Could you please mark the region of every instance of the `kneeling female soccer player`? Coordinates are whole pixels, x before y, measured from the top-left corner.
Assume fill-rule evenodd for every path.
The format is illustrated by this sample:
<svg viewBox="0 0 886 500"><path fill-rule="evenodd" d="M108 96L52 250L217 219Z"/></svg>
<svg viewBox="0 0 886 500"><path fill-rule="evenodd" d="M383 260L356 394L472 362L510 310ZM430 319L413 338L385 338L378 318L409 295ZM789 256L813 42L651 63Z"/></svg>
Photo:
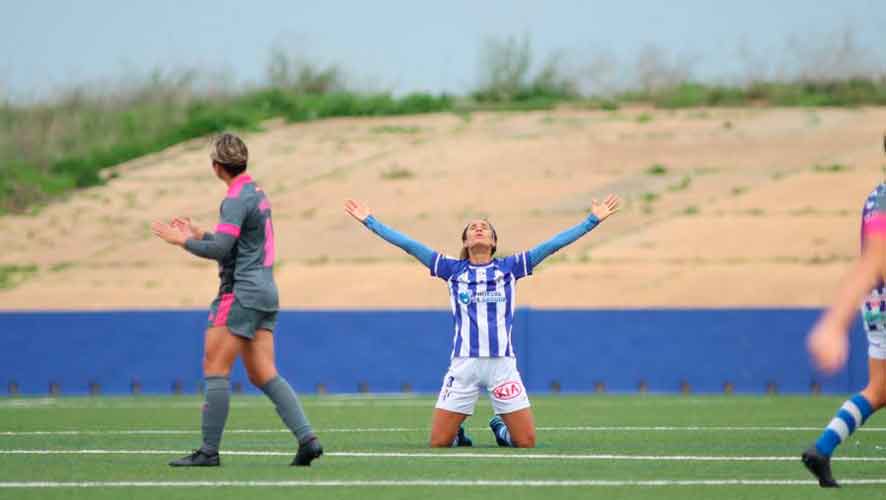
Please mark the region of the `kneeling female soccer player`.
<svg viewBox="0 0 886 500"><path fill-rule="evenodd" d="M461 233L462 248L460 259L447 257L386 226L372 216L368 207L354 200L346 200L345 211L382 238L406 251L430 269L431 275L445 280L448 285L454 324L454 342L449 369L444 378L434 412L430 440L432 448L471 445L461 426L465 419L472 414L481 388L489 391L495 415L489 423L498 445L509 447L534 447L536 440L534 419L529 400L516 365L515 352L511 341L514 313L516 281L531 274L535 266L548 256L581 237L618 210L620 199L610 194L603 203L593 202L591 212L582 222L529 251L502 258L493 258L498 241L496 231L487 220L475 220L468 223Z"/></svg>

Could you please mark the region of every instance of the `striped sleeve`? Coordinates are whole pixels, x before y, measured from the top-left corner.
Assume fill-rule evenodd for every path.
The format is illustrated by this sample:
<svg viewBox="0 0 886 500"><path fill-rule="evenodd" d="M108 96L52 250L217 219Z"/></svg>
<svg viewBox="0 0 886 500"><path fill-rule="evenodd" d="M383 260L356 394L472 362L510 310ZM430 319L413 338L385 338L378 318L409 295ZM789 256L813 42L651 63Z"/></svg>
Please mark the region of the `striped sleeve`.
<svg viewBox="0 0 886 500"><path fill-rule="evenodd" d="M503 268L509 271L517 280L527 276L531 275L533 270L533 265L531 260L526 252L522 252L503 259Z"/></svg>
<svg viewBox="0 0 886 500"><path fill-rule="evenodd" d="M437 252L434 252L431 264L429 267L430 269L431 276L438 277L447 281L455 273L456 267L460 261L454 258L443 255Z"/></svg>

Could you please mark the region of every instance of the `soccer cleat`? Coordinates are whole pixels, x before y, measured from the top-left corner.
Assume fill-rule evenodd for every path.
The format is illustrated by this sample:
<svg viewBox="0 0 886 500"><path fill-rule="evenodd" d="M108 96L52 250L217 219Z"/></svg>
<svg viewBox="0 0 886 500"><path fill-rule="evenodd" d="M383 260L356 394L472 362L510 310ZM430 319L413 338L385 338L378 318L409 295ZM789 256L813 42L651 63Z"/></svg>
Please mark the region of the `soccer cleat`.
<svg viewBox="0 0 886 500"><path fill-rule="evenodd" d="M173 461L169 462L169 465L173 467L213 466L220 466L220 457L218 453L209 454L205 453L201 448L189 455Z"/></svg>
<svg viewBox="0 0 886 500"><path fill-rule="evenodd" d="M498 446L503 447L511 447L510 443L500 437L500 430L505 427L505 423L503 421L500 416L496 415L489 421L489 425L493 433Z"/></svg>
<svg viewBox="0 0 886 500"><path fill-rule="evenodd" d="M802 461L805 466L818 480L820 486L824 488L835 487L839 487L839 485L832 476L830 465L830 458L819 453L813 445L802 454Z"/></svg>
<svg viewBox="0 0 886 500"><path fill-rule="evenodd" d="M473 443L471 438L465 435L464 427L460 425L456 438L456 446L461 447L472 447Z"/></svg>
<svg viewBox="0 0 886 500"><path fill-rule="evenodd" d="M315 436L305 443L300 445L291 465L294 466L310 466L313 460L320 457L323 453L323 448L319 441Z"/></svg>

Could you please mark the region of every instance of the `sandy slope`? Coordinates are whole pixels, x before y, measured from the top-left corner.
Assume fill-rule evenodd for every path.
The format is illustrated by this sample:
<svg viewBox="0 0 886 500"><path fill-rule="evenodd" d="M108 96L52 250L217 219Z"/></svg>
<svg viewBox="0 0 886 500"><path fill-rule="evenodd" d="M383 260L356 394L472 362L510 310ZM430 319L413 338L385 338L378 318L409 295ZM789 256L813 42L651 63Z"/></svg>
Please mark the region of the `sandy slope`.
<svg viewBox="0 0 886 500"><path fill-rule="evenodd" d="M271 195L278 241L278 276L284 308L449 307L444 286L398 249L386 245L342 213L342 199L351 196L367 201L380 219L434 247L455 255L464 221L475 215L488 215L498 229L502 252L522 250L581 220L592 198L616 191L628 200L625 210L541 266L534 277L521 283L519 301L523 306L554 307L739 306L819 305L827 301L857 252L860 209L865 195L881 180L884 161L880 148L886 109L851 110L723 109L667 111L632 109L610 112L572 110L526 113L477 113L466 119L451 114L375 119L342 119L306 124L268 123L266 132L245 136L251 150L251 172ZM0 309L203 308L212 299L216 284L214 264L190 256L149 236L148 222L182 213L213 227L225 186L211 176L205 141L195 141L119 167L120 176L105 186L83 191L34 215L0 218L3 249L0 265L37 265L38 271L13 289L0 291ZM818 172L812 167L837 163L850 167L841 172ZM668 174L657 176L646 172L653 163L667 166ZM391 173L406 170L412 176L393 179Z"/></svg>

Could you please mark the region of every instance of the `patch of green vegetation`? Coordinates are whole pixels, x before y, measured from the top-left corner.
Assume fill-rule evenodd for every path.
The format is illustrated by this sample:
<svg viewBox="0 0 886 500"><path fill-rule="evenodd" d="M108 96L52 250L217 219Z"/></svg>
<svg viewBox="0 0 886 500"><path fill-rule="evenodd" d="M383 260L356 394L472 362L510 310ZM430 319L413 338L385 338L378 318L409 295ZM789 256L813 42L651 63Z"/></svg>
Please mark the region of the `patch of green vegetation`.
<svg viewBox="0 0 886 500"><path fill-rule="evenodd" d="M531 74L533 58L531 44L528 34L522 37L492 38L486 40L481 50L480 58L482 71L480 86L472 92L471 96L477 103L532 103L536 106L543 105L547 107L564 100L572 100L579 97L577 79L566 73L563 68L559 57L555 55L544 62L535 74Z"/></svg>
<svg viewBox="0 0 886 500"><path fill-rule="evenodd" d="M654 117L649 113L644 113L646 112L639 114L635 119L636 122L641 124L646 123L653 121Z"/></svg>
<svg viewBox="0 0 886 500"><path fill-rule="evenodd" d="M658 200L660 196L656 193L652 192L646 192L641 195L641 200L645 203L652 203Z"/></svg>
<svg viewBox="0 0 886 500"><path fill-rule="evenodd" d="M52 272L61 272L74 267L76 263L69 261L64 261L52 265L49 270Z"/></svg>
<svg viewBox="0 0 886 500"><path fill-rule="evenodd" d="M711 115L708 111L704 110L700 111L695 111L691 112L687 115L689 118L696 119L707 119L711 117Z"/></svg>
<svg viewBox="0 0 886 500"><path fill-rule="evenodd" d="M689 82L648 91L634 91L611 95L580 95L578 82L582 79L566 69L558 55L536 62L528 36L489 40L481 51L481 84L466 97L420 93L397 97L387 94L369 94L350 90L342 72L334 66L312 66L275 48L267 68L268 82L264 87L210 93L200 85L197 72L167 73L157 72L126 88L75 88L64 91L50 102L21 105L0 99L0 213L25 213L73 190L98 185L116 175L107 168L160 151L177 144L225 131L260 131L265 120L276 118L297 122L347 116L393 116L452 111L468 123L474 110L511 111L546 110L565 102L588 108L614 111L627 104L640 103L666 109L693 107L765 105L818 107L835 106L886 105L886 78L853 78L842 80L756 82L740 88ZM417 127L379 127L374 133L415 134ZM641 124L654 118L649 112L635 117ZM814 123L819 117L812 113L809 119ZM125 200L133 208L136 199Z"/></svg>
<svg viewBox="0 0 886 500"><path fill-rule="evenodd" d="M760 208L751 208L744 212L748 215L757 217L758 216L762 216L766 214L765 210Z"/></svg>
<svg viewBox="0 0 886 500"><path fill-rule="evenodd" d="M686 175L677 183L667 187L668 191L675 192L685 190L691 185L692 180L690 176Z"/></svg>
<svg viewBox="0 0 886 500"><path fill-rule="evenodd" d="M808 259L806 259L804 263L808 265L824 265L841 262L852 262L856 257L841 255L831 254L829 255L816 255Z"/></svg>
<svg viewBox="0 0 886 500"><path fill-rule="evenodd" d="M691 216L696 215L700 213L700 210L697 206L693 205L689 205L691 206L687 206L683 211L683 214L686 215Z"/></svg>
<svg viewBox="0 0 886 500"><path fill-rule="evenodd" d="M328 264L330 260L329 256L325 255L318 256L305 259L304 263L308 266L320 266Z"/></svg>
<svg viewBox="0 0 886 500"><path fill-rule="evenodd" d="M748 191L749 188L745 186L735 186L730 191L732 196L738 196Z"/></svg>
<svg viewBox="0 0 886 500"><path fill-rule="evenodd" d="M396 165L392 165L391 167L381 173L381 178L384 180L402 180L414 178L415 176L414 172L404 167Z"/></svg>
<svg viewBox="0 0 886 500"><path fill-rule="evenodd" d="M463 107L461 108L456 108L452 109L452 113L462 120L462 125L465 125L469 123L473 120L473 114L471 110Z"/></svg>
<svg viewBox="0 0 886 500"><path fill-rule="evenodd" d="M636 102L651 103L660 108L674 108L761 105L799 107L854 107L864 105L886 105L886 79L851 78L843 80L796 81L789 82L767 81L755 82L745 87L730 87L687 82L671 87L645 92L626 92L617 97L620 102Z"/></svg>
<svg viewBox="0 0 886 500"><path fill-rule="evenodd" d="M648 175L659 176L664 175L668 173L668 169L664 165L658 164L654 164L646 169L645 172Z"/></svg>
<svg viewBox="0 0 886 500"><path fill-rule="evenodd" d="M176 144L228 130L259 131L263 121L277 116L293 122L341 116L381 116L414 114L450 110L453 102L447 95L411 94L397 99L389 95L368 95L345 92L322 94L307 94L285 88L259 89L232 96L192 96L189 86L160 80L123 98L106 98L75 91L54 103L27 107L0 106L0 208L5 212L22 212L27 208L75 189L102 184L104 180L101 173L103 169L165 149Z"/></svg>
<svg viewBox="0 0 886 500"><path fill-rule="evenodd" d="M37 273L38 269L36 265L30 264L32 265L0 265L0 290L13 288L25 280L31 277Z"/></svg>
<svg viewBox="0 0 886 500"><path fill-rule="evenodd" d="M811 127L815 127L821 124L821 119L819 115L815 111L811 111L807 116L807 125Z"/></svg>
<svg viewBox="0 0 886 500"><path fill-rule="evenodd" d="M414 134L420 132L422 128L415 126L409 126L387 125L370 128L370 133L381 134Z"/></svg>
<svg viewBox="0 0 886 500"><path fill-rule="evenodd" d="M692 169L692 174L698 176L707 175L711 175L719 173L721 169L716 167L697 167Z"/></svg>
<svg viewBox="0 0 886 500"><path fill-rule="evenodd" d="M819 214L819 211L815 208L811 206L806 206L799 209L794 209L788 212L791 216L803 216L814 215Z"/></svg>
<svg viewBox="0 0 886 500"><path fill-rule="evenodd" d="M852 169L849 166L837 163L827 165L818 165L813 166L812 171L818 173L837 173L846 172Z"/></svg>
<svg viewBox="0 0 886 500"><path fill-rule="evenodd" d="M614 99L594 97L583 98L575 103L580 107L586 109L606 111L615 112L621 107L618 101Z"/></svg>

